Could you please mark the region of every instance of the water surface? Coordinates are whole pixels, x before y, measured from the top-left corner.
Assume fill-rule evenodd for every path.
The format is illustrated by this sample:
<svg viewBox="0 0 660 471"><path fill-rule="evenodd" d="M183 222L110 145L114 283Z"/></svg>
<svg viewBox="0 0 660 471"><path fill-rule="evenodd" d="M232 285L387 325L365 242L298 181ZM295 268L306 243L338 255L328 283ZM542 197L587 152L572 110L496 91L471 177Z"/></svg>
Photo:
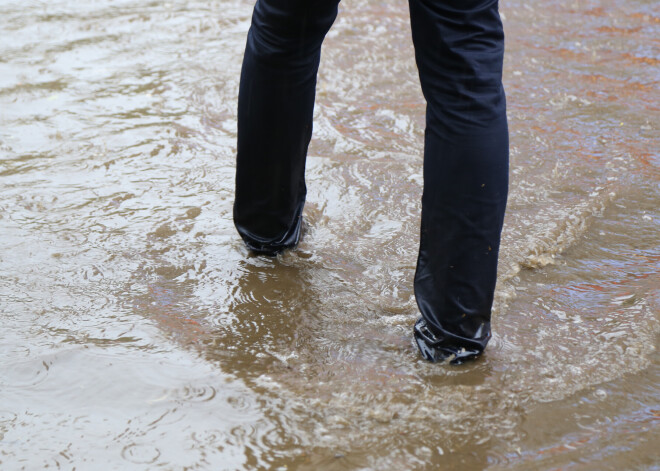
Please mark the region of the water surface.
<svg viewBox="0 0 660 471"><path fill-rule="evenodd" d="M424 363L411 343L410 332L417 315L412 289L419 225L424 104L417 79L405 0L346 0L324 46L307 176L309 190L304 237L298 249L273 259L249 255L231 222L239 70L253 3L245 1L0 1L0 319L0 468L31 469L502 469L656 469L660 460L660 358L656 349L660 331L659 144L660 12L655 1L506 1L501 6L508 40L505 73L511 133L511 194L503 238L491 344L482 359L459 368Z"/></svg>

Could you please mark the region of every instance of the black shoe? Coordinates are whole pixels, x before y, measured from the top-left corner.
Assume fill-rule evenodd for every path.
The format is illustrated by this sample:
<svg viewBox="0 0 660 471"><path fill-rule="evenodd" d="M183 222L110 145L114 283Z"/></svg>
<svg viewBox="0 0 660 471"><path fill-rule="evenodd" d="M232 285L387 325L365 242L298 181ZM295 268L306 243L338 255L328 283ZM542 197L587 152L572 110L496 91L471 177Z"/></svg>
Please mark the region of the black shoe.
<svg viewBox="0 0 660 471"><path fill-rule="evenodd" d="M417 346L424 359L434 363L447 361L453 365L458 365L463 363L467 360L475 358L482 353L472 349L458 348L451 346L442 346L443 338L435 335L429 328L425 320L421 316L416 322L414 328L414 339Z"/></svg>
<svg viewBox="0 0 660 471"><path fill-rule="evenodd" d="M279 239L275 240L261 240L250 234L239 232L243 238L245 244L250 251L256 255L264 255L274 257L286 250L295 248L299 242L301 237L303 221L302 217L298 217L295 225L289 229L285 235Z"/></svg>
<svg viewBox="0 0 660 471"><path fill-rule="evenodd" d="M250 252L256 255L263 255L267 256L274 257L288 249L295 246L284 246L263 244L259 245L249 242L245 242L246 247L248 248Z"/></svg>

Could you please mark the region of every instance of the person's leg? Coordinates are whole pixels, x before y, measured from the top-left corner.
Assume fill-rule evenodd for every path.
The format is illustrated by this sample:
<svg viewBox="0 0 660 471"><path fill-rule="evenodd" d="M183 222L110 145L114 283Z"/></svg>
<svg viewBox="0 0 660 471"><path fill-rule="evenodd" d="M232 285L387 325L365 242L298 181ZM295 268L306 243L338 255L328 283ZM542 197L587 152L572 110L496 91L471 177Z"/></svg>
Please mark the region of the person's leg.
<svg viewBox="0 0 660 471"><path fill-rule="evenodd" d="M501 81L504 46L504 38L497 0L409 0L415 54L423 92L427 102L424 161L424 180L420 248L415 279L415 294L422 317L415 327L415 338L423 356L433 362L455 354L455 362L479 355L491 337L490 318L496 279L498 254L508 188L508 136L505 96Z"/></svg>
<svg viewBox="0 0 660 471"><path fill-rule="evenodd" d="M244 57L239 91L236 187L234 207L234 220L236 228L248 247L254 252L272 254L296 245L299 239L306 191L304 176L306 154L312 131L312 119L317 75L322 41L337 15L338 0L258 0L255 6Z"/></svg>

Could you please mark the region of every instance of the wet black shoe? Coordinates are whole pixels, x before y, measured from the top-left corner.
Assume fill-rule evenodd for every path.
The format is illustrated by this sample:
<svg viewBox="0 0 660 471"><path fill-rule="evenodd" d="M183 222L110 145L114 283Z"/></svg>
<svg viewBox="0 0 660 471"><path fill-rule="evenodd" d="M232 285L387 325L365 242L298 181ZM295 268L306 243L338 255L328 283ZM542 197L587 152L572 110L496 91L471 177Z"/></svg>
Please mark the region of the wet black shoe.
<svg viewBox="0 0 660 471"><path fill-rule="evenodd" d="M263 255L267 256L274 257L288 249L296 246L284 246L278 245L260 244L260 245L253 243L249 242L245 242L246 247L250 250L250 252L256 255Z"/></svg>
<svg viewBox="0 0 660 471"><path fill-rule="evenodd" d="M425 320L421 316L416 322L414 328L414 337L415 343L424 359L433 363L440 362L448 362L453 365L461 364L468 360L478 357L481 352L472 349L468 350L464 348L457 348L450 346L442 346L443 338L435 335L429 328Z"/></svg>
<svg viewBox="0 0 660 471"><path fill-rule="evenodd" d="M300 216L296 221L295 225L289 229L285 235L278 239L261 239L245 231L239 231L248 249L255 255L264 255L273 257L289 249L295 248L298 244L302 233L303 220Z"/></svg>

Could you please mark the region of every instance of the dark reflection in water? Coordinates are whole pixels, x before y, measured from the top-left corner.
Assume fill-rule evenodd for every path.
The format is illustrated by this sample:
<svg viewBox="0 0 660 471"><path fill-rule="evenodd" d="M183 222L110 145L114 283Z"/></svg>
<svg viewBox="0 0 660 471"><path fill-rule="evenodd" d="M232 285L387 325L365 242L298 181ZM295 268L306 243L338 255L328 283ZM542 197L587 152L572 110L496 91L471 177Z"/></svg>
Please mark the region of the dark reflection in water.
<svg viewBox="0 0 660 471"><path fill-rule="evenodd" d="M309 192L304 239L297 250L272 259L248 255L231 223L238 77L252 3L240 0L151 2L18 2L0 1L0 314L0 468L217 469L655 469L658 461L660 291L658 114L657 105L658 60L653 41L660 23L654 1L508 2L501 5L508 40L505 74L511 132L511 197L505 227L494 319L495 336L484 358L457 369L422 362L411 342L410 327L418 315L411 289L418 239L424 104L418 85L405 0L346 2L326 41L319 80L314 133L307 170Z"/></svg>

